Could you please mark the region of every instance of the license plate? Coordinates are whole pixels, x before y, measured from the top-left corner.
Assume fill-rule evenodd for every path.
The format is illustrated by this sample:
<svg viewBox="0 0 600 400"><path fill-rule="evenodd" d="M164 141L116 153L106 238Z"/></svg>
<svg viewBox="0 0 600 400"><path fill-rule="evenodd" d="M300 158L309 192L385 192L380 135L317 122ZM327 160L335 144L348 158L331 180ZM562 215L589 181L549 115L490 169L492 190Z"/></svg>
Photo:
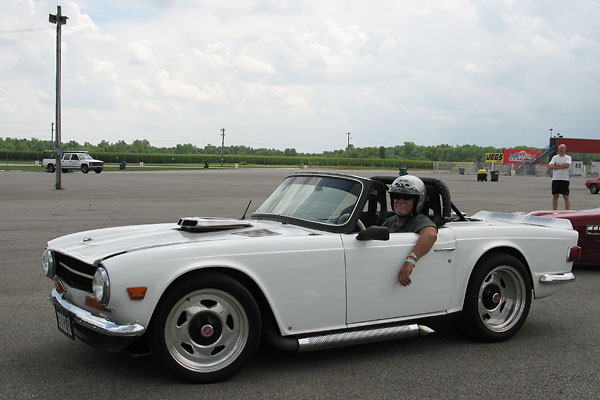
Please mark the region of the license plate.
<svg viewBox="0 0 600 400"><path fill-rule="evenodd" d="M58 330L74 341L73 325L73 321L71 316L66 312L55 306L56 315Z"/></svg>

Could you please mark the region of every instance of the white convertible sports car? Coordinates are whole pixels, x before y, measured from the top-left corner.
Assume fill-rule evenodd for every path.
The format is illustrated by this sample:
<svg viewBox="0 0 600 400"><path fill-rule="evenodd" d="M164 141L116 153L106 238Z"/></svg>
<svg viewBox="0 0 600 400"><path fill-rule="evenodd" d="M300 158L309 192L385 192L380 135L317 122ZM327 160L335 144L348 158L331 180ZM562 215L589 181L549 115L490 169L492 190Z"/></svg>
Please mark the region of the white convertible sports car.
<svg viewBox="0 0 600 400"><path fill-rule="evenodd" d="M424 211L440 228L433 249L420 259L411 276L413 283L405 288L398 283L398 271L419 236L412 233L392 233L378 225L389 214L387 187L395 177L366 178L336 173L298 173L287 177L249 219L183 218L176 223L107 228L68 235L49 242L42 261L45 274L55 282L51 295L59 330L72 339L76 338L104 350L133 352L148 348L168 369L189 382L211 382L225 379L239 370L253 355L262 339L284 350L304 351L413 336L433 332L427 325L449 315L456 326L480 341L501 341L515 334L526 320L532 299L552 295L562 283L576 279L571 272L572 261L578 257L577 234L568 220L482 211L467 218L451 203L448 187L436 178L422 178L428 189Z"/></svg>

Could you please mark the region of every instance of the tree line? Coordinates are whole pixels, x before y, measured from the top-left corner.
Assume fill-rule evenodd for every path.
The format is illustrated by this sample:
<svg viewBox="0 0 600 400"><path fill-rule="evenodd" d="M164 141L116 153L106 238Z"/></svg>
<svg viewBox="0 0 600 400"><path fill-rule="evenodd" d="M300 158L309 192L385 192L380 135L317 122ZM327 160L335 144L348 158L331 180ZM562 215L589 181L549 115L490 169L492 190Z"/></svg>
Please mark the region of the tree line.
<svg viewBox="0 0 600 400"><path fill-rule="evenodd" d="M208 144L202 148L189 143L185 144L179 144L173 147L153 147L147 139L135 140L129 144L122 140L112 143L103 140L95 145L88 142L81 144L73 140L63 143L63 150L86 150L90 152L156 154L221 154L222 149L224 155L253 156L317 157L332 158L385 159L462 162L483 162L485 153L502 153L504 149L489 146L485 147L474 145L459 145L453 146L446 144L431 146L418 145L413 142L405 142L401 145L390 147L355 147L351 144L349 148L319 153L302 153L293 148L287 148L283 150L264 148L254 148L242 145L220 147ZM48 140L41 140L36 138L26 139L8 137L4 138L0 137L0 150L29 151L40 151L54 149L54 143ZM527 146L516 146L515 149L537 150L541 149Z"/></svg>

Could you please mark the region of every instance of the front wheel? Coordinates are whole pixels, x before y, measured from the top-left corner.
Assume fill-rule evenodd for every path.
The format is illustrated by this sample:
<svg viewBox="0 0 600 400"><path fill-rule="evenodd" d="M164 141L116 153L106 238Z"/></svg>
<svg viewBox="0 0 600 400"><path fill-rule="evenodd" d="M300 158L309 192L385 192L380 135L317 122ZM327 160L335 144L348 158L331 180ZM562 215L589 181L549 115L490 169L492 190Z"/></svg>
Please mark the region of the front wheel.
<svg viewBox="0 0 600 400"><path fill-rule="evenodd" d="M590 192L593 194L597 194L599 190L597 185L595 184L591 184L590 187Z"/></svg>
<svg viewBox="0 0 600 400"><path fill-rule="evenodd" d="M220 381L234 374L248 362L257 350L261 335L261 317L258 305L249 291L235 279L221 274L202 274L179 284L168 292L158 305L150 327L150 343L153 353L172 372L184 380L197 383L206 383Z"/></svg>
<svg viewBox="0 0 600 400"><path fill-rule="evenodd" d="M532 293L532 284L528 273L522 262L515 257L508 254L498 253L485 258L478 262L469 281L465 297L463 310L458 323L473 337L481 341L492 342L506 340L517 332L526 320L530 308Z"/></svg>
<svg viewBox="0 0 600 400"><path fill-rule="evenodd" d="M88 165L84 164L81 165L81 170L84 174L87 173L88 173L89 169Z"/></svg>
<svg viewBox="0 0 600 400"><path fill-rule="evenodd" d="M102 172L102 169L100 168L96 168L95 170L95 174L96 173L98 174Z"/></svg>

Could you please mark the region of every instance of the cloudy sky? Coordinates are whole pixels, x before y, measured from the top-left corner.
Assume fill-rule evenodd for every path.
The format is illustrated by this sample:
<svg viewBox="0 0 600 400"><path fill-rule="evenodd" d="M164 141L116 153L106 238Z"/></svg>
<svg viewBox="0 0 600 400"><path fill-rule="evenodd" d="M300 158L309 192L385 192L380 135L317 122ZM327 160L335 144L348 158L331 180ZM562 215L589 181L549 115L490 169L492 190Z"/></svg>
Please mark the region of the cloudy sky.
<svg viewBox="0 0 600 400"><path fill-rule="evenodd" d="M61 12L69 18L62 35L62 141L90 142L147 139L158 148L183 143L221 145L221 128L226 128L225 144L316 152L346 148L347 139L357 147L398 145L408 141L421 145L472 144L508 147L519 145L546 147L551 129L567 137L600 138L600 1L594 0L225 0L63 0ZM56 12L57 0L3 0L0 24L0 137L50 138L55 106L56 26L48 23L48 15Z"/></svg>

